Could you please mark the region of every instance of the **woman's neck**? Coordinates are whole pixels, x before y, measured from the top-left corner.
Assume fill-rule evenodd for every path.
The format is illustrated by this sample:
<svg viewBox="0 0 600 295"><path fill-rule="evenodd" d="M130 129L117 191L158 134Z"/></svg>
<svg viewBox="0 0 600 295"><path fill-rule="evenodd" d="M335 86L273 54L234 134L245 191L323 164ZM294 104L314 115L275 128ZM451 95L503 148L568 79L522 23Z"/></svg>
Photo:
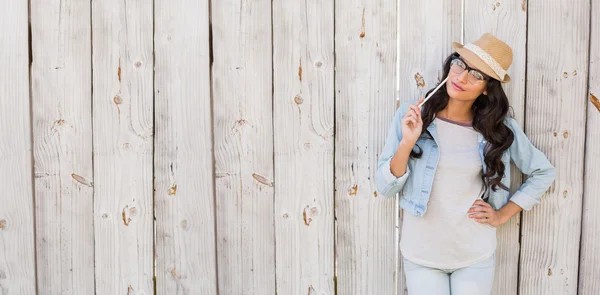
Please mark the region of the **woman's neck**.
<svg viewBox="0 0 600 295"><path fill-rule="evenodd" d="M450 98L446 107L441 111L437 115L441 117L452 121L466 123L471 123L473 118L472 110L472 106L475 101L458 101L454 99Z"/></svg>

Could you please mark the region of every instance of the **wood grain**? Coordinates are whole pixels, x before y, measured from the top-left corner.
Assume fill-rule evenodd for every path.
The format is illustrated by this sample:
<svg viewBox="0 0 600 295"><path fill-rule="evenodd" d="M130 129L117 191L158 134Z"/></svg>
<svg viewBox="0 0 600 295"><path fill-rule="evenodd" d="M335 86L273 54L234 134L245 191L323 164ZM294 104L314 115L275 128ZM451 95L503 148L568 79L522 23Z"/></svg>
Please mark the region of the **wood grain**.
<svg viewBox="0 0 600 295"><path fill-rule="evenodd" d="M39 292L47 294L94 294L94 234L92 130L92 91L90 2L68 0L54 1L31 0L32 59L31 79L33 126L33 142L35 185L37 274Z"/></svg>
<svg viewBox="0 0 600 295"><path fill-rule="evenodd" d="M155 22L155 74L154 103L155 107L154 166L156 267L156 294L217 294L215 231L215 216L213 166L213 152L210 89L209 1L178 0L174 1L158 0L154 2Z"/></svg>
<svg viewBox="0 0 600 295"><path fill-rule="evenodd" d="M0 295L14 294L36 294L34 226L34 212L32 170L29 81L28 31L28 7L26 1L1 1L0 6L0 74L0 121L0 187L3 191L0 195Z"/></svg>
<svg viewBox="0 0 600 295"><path fill-rule="evenodd" d="M216 191L217 224L218 286L219 294L276 294L275 277L274 190L278 183L274 183L273 148L273 82L271 0L242 1L223 0L211 2L214 64L212 73Z"/></svg>
<svg viewBox="0 0 600 295"><path fill-rule="evenodd" d="M94 210L95 238L95 274L97 294L153 294L154 258L153 226L154 222L153 209L153 24L152 3L144 0L124 1L92 1L93 87Z"/></svg>
<svg viewBox="0 0 600 295"><path fill-rule="evenodd" d="M582 232L579 263L579 294L600 294L600 267L600 255L599 251L600 247L600 205L600 168L600 123L600 18L600 1L595 0L591 2L591 10L589 73L589 90L587 102L587 119L585 159Z"/></svg>
<svg viewBox="0 0 600 295"><path fill-rule="evenodd" d="M273 1L273 14L274 114L275 215L277 294L334 294L334 233L333 180L334 82L334 57L333 53L334 33L334 1L280 1Z"/></svg>
<svg viewBox="0 0 600 295"><path fill-rule="evenodd" d="M336 119L335 135L335 189L337 294L394 294L396 287L395 277L397 253L395 245L395 222L397 212L392 200L386 200L376 195L375 182L378 155L384 144L385 136L395 109L394 90L396 55L396 0L354 0L350 1L336 1L335 6L335 109Z"/></svg>
<svg viewBox="0 0 600 295"><path fill-rule="evenodd" d="M586 116L589 27L589 1L554 1L551 6L547 1L535 0L528 3L527 82L525 121L525 130L534 145L546 154L557 170L557 178L540 205L531 211L523 213L522 236L522 248L520 260L520 279L519 294L576 294L577 287L583 184L584 153Z"/></svg>

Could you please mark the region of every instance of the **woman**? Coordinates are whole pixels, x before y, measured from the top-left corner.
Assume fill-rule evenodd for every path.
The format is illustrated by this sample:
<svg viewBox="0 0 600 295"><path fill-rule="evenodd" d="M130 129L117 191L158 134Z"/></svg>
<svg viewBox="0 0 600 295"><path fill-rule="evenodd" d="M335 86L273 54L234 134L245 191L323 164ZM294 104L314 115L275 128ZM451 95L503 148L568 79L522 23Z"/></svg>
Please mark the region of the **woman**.
<svg viewBox="0 0 600 295"><path fill-rule="evenodd" d="M444 62L444 78L450 78L420 109L414 104L403 104L397 111L390 128L384 148L379 158L376 181L379 194L390 198L400 192L400 206L405 210L400 244L409 295L445 295L491 294L494 276L496 241L496 229L522 210L530 210L536 205L555 179L555 169L543 153L533 146L514 119L508 117L509 102L500 84L511 80L506 72L512 62L512 50L508 45L487 32L479 40L464 46L454 41L453 46L456 51ZM509 197L511 161L529 177L516 193Z"/></svg>

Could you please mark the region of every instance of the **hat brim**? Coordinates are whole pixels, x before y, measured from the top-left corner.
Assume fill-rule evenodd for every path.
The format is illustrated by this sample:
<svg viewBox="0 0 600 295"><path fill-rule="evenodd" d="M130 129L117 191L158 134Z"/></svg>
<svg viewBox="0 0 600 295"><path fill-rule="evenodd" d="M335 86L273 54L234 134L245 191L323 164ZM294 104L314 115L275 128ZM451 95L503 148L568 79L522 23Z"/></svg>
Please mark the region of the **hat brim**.
<svg viewBox="0 0 600 295"><path fill-rule="evenodd" d="M493 71L491 67L480 58L476 54L471 51L467 49L461 44L457 42L453 42L452 45L458 54L470 63L476 68L484 73L489 76L503 83L510 82L510 77L507 73L504 77L504 79L500 79L500 77Z"/></svg>

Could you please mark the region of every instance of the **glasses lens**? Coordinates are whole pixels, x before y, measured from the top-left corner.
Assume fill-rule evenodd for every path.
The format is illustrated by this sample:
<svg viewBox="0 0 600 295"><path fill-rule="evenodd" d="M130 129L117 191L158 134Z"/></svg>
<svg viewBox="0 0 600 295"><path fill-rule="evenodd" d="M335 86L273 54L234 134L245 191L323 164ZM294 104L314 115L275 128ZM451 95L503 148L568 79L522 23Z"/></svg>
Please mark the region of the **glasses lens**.
<svg viewBox="0 0 600 295"><path fill-rule="evenodd" d="M469 81L473 84L477 84L481 83L485 79L482 73L479 72L474 70L470 70L472 71L469 71Z"/></svg>
<svg viewBox="0 0 600 295"><path fill-rule="evenodd" d="M459 59L454 59L451 64L451 71L457 74L459 74L463 72L466 68L466 65Z"/></svg>

